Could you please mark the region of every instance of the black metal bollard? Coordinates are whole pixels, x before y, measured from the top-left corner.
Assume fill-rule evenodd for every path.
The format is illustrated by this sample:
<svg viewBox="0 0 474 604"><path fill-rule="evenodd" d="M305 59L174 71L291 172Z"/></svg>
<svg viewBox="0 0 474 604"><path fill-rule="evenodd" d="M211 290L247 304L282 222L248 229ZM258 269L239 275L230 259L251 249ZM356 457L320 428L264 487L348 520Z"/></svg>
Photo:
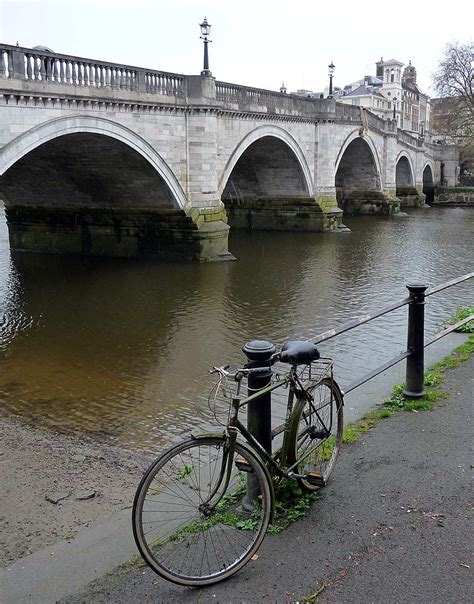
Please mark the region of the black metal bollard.
<svg viewBox="0 0 474 604"><path fill-rule="evenodd" d="M424 310L426 285L418 284L407 284L410 300L408 316L408 324L407 347L413 353L407 358L406 365L406 382L404 395L409 398L421 398L424 394Z"/></svg>
<svg viewBox="0 0 474 604"><path fill-rule="evenodd" d="M251 395L267 386L271 383L272 370L269 366L271 357L275 351L275 347L271 342L260 340L254 340L247 343L242 349L248 360L246 367L251 368L268 367L268 370L248 375L248 394ZM271 392L260 397L255 401L248 404L247 415L247 427L249 431L268 453L271 454L272 445L271 426ZM255 477L250 474L247 478L247 494L242 504L244 508L251 511L253 507L252 503L259 495L257 482Z"/></svg>

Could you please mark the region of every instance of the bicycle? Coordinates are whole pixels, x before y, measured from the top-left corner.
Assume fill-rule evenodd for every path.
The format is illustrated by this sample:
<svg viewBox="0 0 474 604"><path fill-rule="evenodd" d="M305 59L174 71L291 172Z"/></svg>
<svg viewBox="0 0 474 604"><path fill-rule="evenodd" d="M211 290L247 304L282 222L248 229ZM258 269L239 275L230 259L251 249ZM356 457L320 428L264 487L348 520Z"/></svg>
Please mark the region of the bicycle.
<svg viewBox="0 0 474 604"><path fill-rule="evenodd" d="M226 579L242 568L256 553L272 519L275 500L274 482L284 478L297 480L304 490L316 491L325 485L334 467L342 440L343 422L343 394L333 378L333 360L321 357L312 342L293 341L285 344L280 352L272 356L267 367L257 368L246 366L230 374L228 365L213 368L210 373L218 373L219 379L209 400L217 400L220 392L229 403L224 432L193 435L188 439L171 447L156 459L145 473L138 487L133 504L133 532L138 549L149 566L164 579L185 586L204 586ZM285 422L271 431L273 437L283 433L283 444L270 455L239 420L239 410L278 388L288 388ZM272 372L272 380L268 386L244 398L240 394L242 381L263 371ZM277 361L291 366L283 375L275 374L272 367ZM236 390L229 392L231 382Z"/></svg>

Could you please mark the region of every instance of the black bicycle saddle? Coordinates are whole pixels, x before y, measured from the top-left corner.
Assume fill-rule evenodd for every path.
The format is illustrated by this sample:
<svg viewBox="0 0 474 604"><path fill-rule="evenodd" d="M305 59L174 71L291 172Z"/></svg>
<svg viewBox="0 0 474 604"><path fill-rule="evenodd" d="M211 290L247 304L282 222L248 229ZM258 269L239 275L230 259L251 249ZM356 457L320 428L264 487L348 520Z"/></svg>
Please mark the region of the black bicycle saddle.
<svg viewBox="0 0 474 604"><path fill-rule="evenodd" d="M314 361L320 358L319 351L313 343L309 341L289 341L284 344L280 356L281 362L287 363L293 365L309 364Z"/></svg>

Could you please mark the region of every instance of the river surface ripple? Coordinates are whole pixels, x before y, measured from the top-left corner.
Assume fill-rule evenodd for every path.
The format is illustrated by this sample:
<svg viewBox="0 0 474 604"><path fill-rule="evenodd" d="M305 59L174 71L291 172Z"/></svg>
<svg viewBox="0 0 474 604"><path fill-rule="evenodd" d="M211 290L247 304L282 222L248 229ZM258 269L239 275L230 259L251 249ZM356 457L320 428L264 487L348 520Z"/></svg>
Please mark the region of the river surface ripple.
<svg viewBox="0 0 474 604"><path fill-rule="evenodd" d="M310 338L357 315L369 313L406 296L405 283L422 281L431 287L473 270L474 210L468 209L438 208L411 210L408 218L361 217L345 220L353 233L335 234L232 232L229 247L239 261L219 264L168 264L32 254L10 253L4 213L0 207L0 405L5 413L20 415L25 421L76 434L85 434L132 449L156 451L193 429L208 427L214 420L206 401L212 382L207 370L213 365L229 362L235 366L244 362L241 346L251 339L269 339L278 346L291 338ZM402 351L406 344L406 307L321 345L321 353L335 357L337 378L343 386ZM433 334L458 305L474 302L474 284L472 280L428 299L426 309L428 334ZM282 402L277 398L275 414Z"/></svg>

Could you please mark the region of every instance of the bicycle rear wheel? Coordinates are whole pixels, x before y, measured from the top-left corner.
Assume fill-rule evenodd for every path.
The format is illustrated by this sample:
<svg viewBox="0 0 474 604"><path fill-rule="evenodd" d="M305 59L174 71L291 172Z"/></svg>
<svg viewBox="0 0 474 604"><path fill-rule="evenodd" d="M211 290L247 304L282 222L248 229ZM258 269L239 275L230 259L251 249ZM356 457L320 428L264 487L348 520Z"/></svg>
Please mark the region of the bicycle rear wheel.
<svg viewBox="0 0 474 604"><path fill-rule="evenodd" d="M267 475L261 463L248 448L236 442L232 454L224 437L207 437L188 440L173 447L158 458L146 472L137 490L133 508L133 527L136 544L144 559L153 570L167 580L186 586L202 586L224 580L242 568L255 553L264 537L271 517L272 494ZM248 474L253 474L256 485L255 492L260 494L254 502L245 501ZM227 488L225 477L231 463L231 475Z"/></svg>
<svg viewBox="0 0 474 604"><path fill-rule="evenodd" d="M343 401L341 393L338 387L332 379L326 378L306 390L312 396L309 400L305 397L299 397L293 411L289 435L288 461L290 465L301 459L298 463L297 470L299 474L312 475L313 479L299 479L301 486L307 491L315 491L325 484L334 468L342 441L343 431Z"/></svg>

